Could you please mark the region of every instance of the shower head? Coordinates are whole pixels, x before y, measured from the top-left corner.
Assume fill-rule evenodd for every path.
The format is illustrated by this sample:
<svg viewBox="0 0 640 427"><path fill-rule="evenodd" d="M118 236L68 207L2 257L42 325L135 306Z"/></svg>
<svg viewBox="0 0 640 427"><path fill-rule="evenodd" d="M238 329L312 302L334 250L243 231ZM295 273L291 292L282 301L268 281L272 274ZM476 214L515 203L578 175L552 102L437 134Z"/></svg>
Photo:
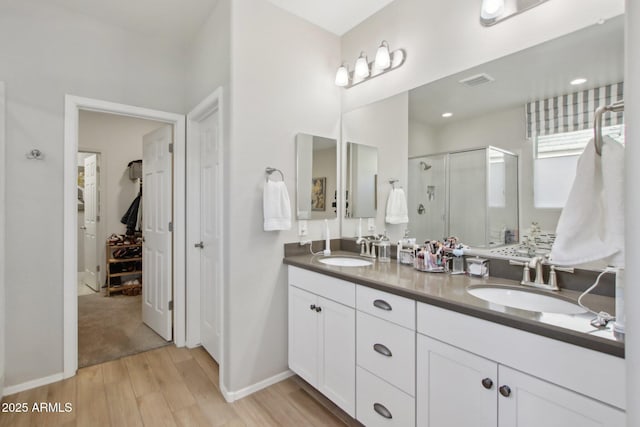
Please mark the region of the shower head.
<svg viewBox="0 0 640 427"><path fill-rule="evenodd" d="M430 169L433 166L428 164L423 161L422 160L419 164L421 168L425 171Z"/></svg>

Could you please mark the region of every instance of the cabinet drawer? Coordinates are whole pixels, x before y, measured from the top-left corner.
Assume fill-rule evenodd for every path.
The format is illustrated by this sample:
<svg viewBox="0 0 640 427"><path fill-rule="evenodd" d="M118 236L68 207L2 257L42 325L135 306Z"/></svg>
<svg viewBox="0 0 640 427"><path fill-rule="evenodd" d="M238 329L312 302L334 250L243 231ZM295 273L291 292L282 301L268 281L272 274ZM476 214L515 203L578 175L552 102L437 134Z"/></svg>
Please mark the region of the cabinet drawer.
<svg viewBox="0 0 640 427"><path fill-rule="evenodd" d="M361 367L357 367L357 403L356 410L357 420L368 427L385 426L395 426L404 427L415 426L415 400L410 396L367 371Z"/></svg>
<svg viewBox="0 0 640 427"><path fill-rule="evenodd" d="M363 311L375 316L389 321L413 330L415 330L415 301L410 299L398 296L393 294L359 285L356 290L356 305L358 310Z"/></svg>
<svg viewBox="0 0 640 427"><path fill-rule="evenodd" d="M289 284L350 307L355 307L355 292L356 284L322 274L290 266L289 265L288 274Z"/></svg>
<svg viewBox="0 0 640 427"><path fill-rule="evenodd" d="M415 396L415 332L395 324L358 311L357 316L357 364L404 391L410 395Z"/></svg>

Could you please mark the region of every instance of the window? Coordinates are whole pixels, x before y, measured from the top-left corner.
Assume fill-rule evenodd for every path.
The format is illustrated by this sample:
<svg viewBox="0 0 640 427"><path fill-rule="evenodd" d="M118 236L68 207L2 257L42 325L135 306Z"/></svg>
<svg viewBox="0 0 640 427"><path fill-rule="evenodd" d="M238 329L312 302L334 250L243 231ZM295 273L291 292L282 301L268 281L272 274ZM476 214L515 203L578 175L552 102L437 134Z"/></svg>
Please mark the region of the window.
<svg viewBox="0 0 640 427"><path fill-rule="evenodd" d="M534 147L534 204L536 208L561 208L565 205L576 174L577 161L580 155L584 150L589 140L593 138L593 130L587 129L578 131L539 136L535 138ZM603 136L608 136L624 145L624 125L620 125L607 126L602 129Z"/></svg>

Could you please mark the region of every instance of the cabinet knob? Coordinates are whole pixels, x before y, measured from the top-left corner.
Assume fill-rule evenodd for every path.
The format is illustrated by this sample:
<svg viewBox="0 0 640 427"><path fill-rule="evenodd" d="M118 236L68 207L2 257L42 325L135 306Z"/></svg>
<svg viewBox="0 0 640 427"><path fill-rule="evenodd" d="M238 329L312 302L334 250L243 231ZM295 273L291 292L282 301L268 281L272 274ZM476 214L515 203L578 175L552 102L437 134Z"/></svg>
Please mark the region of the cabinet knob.
<svg viewBox="0 0 640 427"><path fill-rule="evenodd" d="M392 356L392 352L389 349L389 348L382 344L376 343L373 347L374 351L375 351L383 355L383 356L390 357Z"/></svg>
<svg viewBox="0 0 640 427"><path fill-rule="evenodd" d="M202 249L204 248L204 244L201 240L200 242L194 244L194 247Z"/></svg>
<svg viewBox="0 0 640 427"><path fill-rule="evenodd" d="M374 411L383 417L388 419L392 419L392 415L390 411L383 405L379 403L374 403Z"/></svg>
<svg viewBox="0 0 640 427"><path fill-rule="evenodd" d="M493 385L493 381L489 378L485 378L482 380L482 384L485 389L491 389Z"/></svg>
<svg viewBox="0 0 640 427"><path fill-rule="evenodd" d="M509 386L505 385L502 386L498 388L501 395L505 397L509 397L511 394L511 390Z"/></svg>
<svg viewBox="0 0 640 427"><path fill-rule="evenodd" d="M319 306L318 305L315 309L316 312L321 312L322 310L323 309Z"/></svg>
<svg viewBox="0 0 640 427"><path fill-rule="evenodd" d="M316 306L315 304L311 304L310 307L311 310L316 310Z"/></svg>
<svg viewBox="0 0 640 427"><path fill-rule="evenodd" d="M386 311L390 311L392 310L392 306L387 302L383 300L379 299L376 299L373 303L374 306L378 308Z"/></svg>

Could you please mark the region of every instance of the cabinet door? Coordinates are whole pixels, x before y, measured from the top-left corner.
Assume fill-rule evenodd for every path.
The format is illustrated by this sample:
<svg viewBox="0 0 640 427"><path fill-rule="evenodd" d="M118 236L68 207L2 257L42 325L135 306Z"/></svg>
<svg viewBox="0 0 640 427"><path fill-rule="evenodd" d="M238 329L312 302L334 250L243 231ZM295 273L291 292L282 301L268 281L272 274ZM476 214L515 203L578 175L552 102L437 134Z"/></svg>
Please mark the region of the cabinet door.
<svg viewBox="0 0 640 427"><path fill-rule="evenodd" d="M319 354L318 345L319 341L318 328L318 312L314 309L317 305L317 296L313 294L292 286L289 289L289 368L312 385L317 387L318 379L318 358Z"/></svg>
<svg viewBox="0 0 640 427"><path fill-rule="evenodd" d="M498 397L499 419L499 427L537 427L541 426L550 427L594 427L598 426L621 427L625 426L625 416L624 412L582 395L504 366L499 366L500 393Z"/></svg>
<svg viewBox="0 0 640 427"><path fill-rule="evenodd" d="M318 387L321 392L351 416L355 418L355 339L355 309L318 296L318 305L322 310L318 312L320 324L319 334L322 338Z"/></svg>
<svg viewBox="0 0 640 427"><path fill-rule="evenodd" d="M417 367L417 392L416 396L417 418L417 425L424 427L448 427L452 426L497 427L497 363L424 336L418 334Z"/></svg>

